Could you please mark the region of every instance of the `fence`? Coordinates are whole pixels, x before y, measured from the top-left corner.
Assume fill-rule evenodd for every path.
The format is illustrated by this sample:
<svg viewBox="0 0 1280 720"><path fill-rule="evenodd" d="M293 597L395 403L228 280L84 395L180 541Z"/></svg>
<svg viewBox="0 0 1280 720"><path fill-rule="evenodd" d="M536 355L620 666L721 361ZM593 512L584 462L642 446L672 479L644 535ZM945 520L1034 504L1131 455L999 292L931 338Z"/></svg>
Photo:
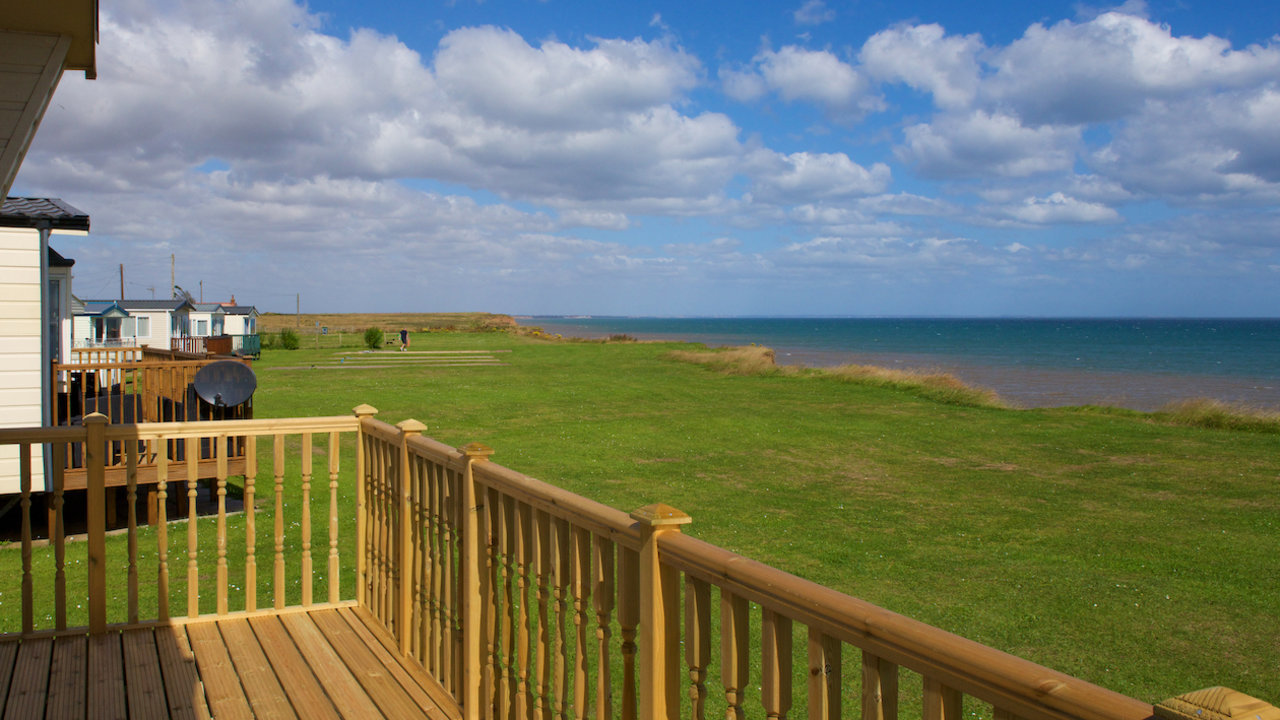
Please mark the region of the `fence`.
<svg viewBox="0 0 1280 720"><path fill-rule="evenodd" d="M354 597L394 635L403 655L414 658L458 700L467 718L564 718L785 717L799 703L809 718L839 718L857 707L865 720L896 720L902 707L918 707L924 720L957 720L972 709L1000 720L1148 720L1152 706L904 617L688 536L680 530L691 518L660 503L626 514L497 465L483 445L452 448L420 435L425 426L410 419L394 427L375 419L375 409L362 405L352 417L113 426L97 415L80 427L0 430L0 444L17 444L23 461L21 632L35 633L36 589L53 584L56 629L68 628L67 545L55 536L53 571L36 580L30 534L30 461L34 445L51 442L58 457L77 444L87 458L89 519L84 604L90 633L109 627L107 546L102 519L106 449L116 442L126 449L130 496L136 491L139 457L156 454L160 493L186 490L186 615L255 611L262 581L272 607L343 602L340 579L354 571ZM111 546L127 554L127 600L114 611L128 623L171 618L170 597L182 582L168 570L184 556L173 550L163 521L154 531L157 598L154 610L141 608L138 542L144 537L131 512L127 537ZM196 510L199 476L192 457L174 462L169 447L204 441L216 448L215 517L200 518ZM240 550L229 553L227 440L246 444ZM270 527L259 526L258 494L274 499ZM342 437L358 435L353 458L341 459ZM313 592L313 576L324 577L323 593ZM316 522L317 506L328 509L327 521ZM259 548L266 546L272 560L259 563ZM55 506L61 514L61 491L55 487ZM199 563L212 554L214 572ZM201 537L213 522L213 539Z"/></svg>

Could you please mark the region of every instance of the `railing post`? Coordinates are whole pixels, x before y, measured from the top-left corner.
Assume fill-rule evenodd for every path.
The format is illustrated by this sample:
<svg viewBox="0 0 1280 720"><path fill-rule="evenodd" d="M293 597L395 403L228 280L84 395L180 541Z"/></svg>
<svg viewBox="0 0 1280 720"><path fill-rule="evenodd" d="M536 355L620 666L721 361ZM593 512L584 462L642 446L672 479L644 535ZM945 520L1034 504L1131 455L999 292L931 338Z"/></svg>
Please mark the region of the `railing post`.
<svg viewBox="0 0 1280 720"><path fill-rule="evenodd" d="M100 413L93 413L83 419L86 434L84 455L86 472L86 505L88 541L88 594L89 628L91 634L104 633L106 626L106 569L105 546L105 430L108 422L106 417Z"/></svg>
<svg viewBox="0 0 1280 720"><path fill-rule="evenodd" d="M395 541L396 549L395 554L396 562L394 574L397 594L396 609L394 613L396 634L401 652L406 657L410 655L412 638L411 627L413 589L411 580L412 554L412 533L417 529L412 527L411 469L408 445L410 438L421 435L427 426L417 420L409 419L396 424L400 434L400 460L396 479L396 494L400 500L400 510Z"/></svg>
<svg viewBox="0 0 1280 720"><path fill-rule="evenodd" d="M660 503L649 505L632 512L630 516L639 526L641 537L639 556L640 636L640 667L639 720L675 720L680 712L680 695L679 578L678 571L660 564L658 541L663 534L680 532L679 526L691 522L690 516L670 506Z"/></svg>
<svg viewBox="0 0 1280 720"><path fill-rule="evenodd" d="M357 567L356 580L358 604L368 608L370 599L366 584L367 562L366 554L368 549L366 542L367 521L366 512L367 473L365 451L365 436L363 424L364 419L373 417L377 413L377 409L367 404L361 404L352 410L358 420L358 427L356 449L356 481L357 497L356 520L356 551Z"/></svg>
<svg viewBox="0 0 1280 720"><path fill-rule="evenodd" d="M459 449L466 458L462 479L462 520L461 615L463 641L462 672L462 687L463 697L459 698L465 719L476 720L481 717L480 694L484 650L487 640L485 636L485 619L482 614L485 599L481 597L480 573L484 555L488 552L487 543L480 533L481 494L477 490L473 475L473 464L487 462L493 453L492 449L480 443L471 443Z"/></svg>

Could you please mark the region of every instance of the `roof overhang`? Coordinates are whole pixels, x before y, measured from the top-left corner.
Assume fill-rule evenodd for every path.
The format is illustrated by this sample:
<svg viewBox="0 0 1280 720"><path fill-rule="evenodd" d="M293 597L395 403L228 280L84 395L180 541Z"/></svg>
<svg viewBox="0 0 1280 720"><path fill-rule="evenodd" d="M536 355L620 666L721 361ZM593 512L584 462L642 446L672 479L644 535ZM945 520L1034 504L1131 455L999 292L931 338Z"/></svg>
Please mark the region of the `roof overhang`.
<svg viewBox="0 0 1280 720"><path fill-rule="evenodd" d="M98 0L0 0L0 198L7 196L64 70L81 70L88 79L96 78L96 48L98 29Z"/></svg>
<svg viewBox="0 0 1280 720"><path fill-rule="evenodd" d="M3 11L0 15L0 31L10 31L48 35L67 36L71 41L63 63L63 69L83 71L88 79L96 78L96 46L98 39L98 0L19 0L4 3Z"/></svg>
<svg viewBox="0 0 1280 720"><path fill-rule="evenodd" d="M4 199L0 207L0 227L27 228L69 232L88 232L90 228L90 218L88 214L57 198L21 198L11 197Z"/></svg>

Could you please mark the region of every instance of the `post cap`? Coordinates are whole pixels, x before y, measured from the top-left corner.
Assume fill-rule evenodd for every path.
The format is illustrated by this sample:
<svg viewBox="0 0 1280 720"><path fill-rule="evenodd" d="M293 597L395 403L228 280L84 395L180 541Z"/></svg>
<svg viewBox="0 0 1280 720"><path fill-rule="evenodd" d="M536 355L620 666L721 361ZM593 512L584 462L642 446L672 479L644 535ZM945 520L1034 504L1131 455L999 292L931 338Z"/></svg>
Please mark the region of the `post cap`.
<svg viewBox="0 0 1280 720"><path fill-rule="evenodd" d="M630 513L630 517L643 525L654 527L665 526L676 526L690 523L693 519L688 514L664 503L654 503L643 507Z"/></svg>
<svg viewBox="0 0 1280 720"><path fill-rule="evenodd" d="M426 425L417 420L411 418L397 423L396 427L404 434L420 434L426 430Z"/></svg>
<svg viewBox="0 0 1280 720"><path fill-rule="evenodd" d="M1218 686L1188 693L1162 701L1154 707L1154 715L1165 720L1280 720L1280 709L1256 698L1226 687Z"/></svg>
<svg viewBox="0 0 1280 720"><path fill-rule="evenodd" d="M362 417L376 415L379 411L371 405L366 404L362 404L357 406L353 409L353 413L357 416Z"/></svg>
<svg viewBox="0 0 1280 720"><path fill-rule="evenodd" d="M106 415L99 412L95 412L83 417L82 421L84 425L99 424L109 424L109 420Z"/></svg>

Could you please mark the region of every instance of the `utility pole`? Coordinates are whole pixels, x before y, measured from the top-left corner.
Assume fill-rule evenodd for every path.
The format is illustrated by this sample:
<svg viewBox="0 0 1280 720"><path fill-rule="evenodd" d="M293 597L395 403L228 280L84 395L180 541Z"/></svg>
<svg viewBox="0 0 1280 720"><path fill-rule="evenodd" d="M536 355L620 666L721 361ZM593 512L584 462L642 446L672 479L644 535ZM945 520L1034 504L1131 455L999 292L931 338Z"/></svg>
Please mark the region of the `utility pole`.
<svg viewBox="0 0 1280 720"><path fill-rule="evenodd" d="M200 303L203 303L203 282L201 279L199 282L199 293Z"/></svg>
<svg viewBox="0 0 1280 720"><path fill-rule="evenodd" d="M300 292L296 296L296 318L295 322L296 326L300 328Z"/></svg>
<svg viewBox="0 0 1280 720"><path fill-rule="evenodd" d="M125 296L124 273L123 265L122 262L119 266L120 284L120 300L123 301L125 300Z"/></svg>
<svg viewBox="0 0 1280 720"><path fill-rule="evenodd" d="M171 253L171 279L170 283L171 291L171 299L176 299L175 260L175 255Z"/></svg>

